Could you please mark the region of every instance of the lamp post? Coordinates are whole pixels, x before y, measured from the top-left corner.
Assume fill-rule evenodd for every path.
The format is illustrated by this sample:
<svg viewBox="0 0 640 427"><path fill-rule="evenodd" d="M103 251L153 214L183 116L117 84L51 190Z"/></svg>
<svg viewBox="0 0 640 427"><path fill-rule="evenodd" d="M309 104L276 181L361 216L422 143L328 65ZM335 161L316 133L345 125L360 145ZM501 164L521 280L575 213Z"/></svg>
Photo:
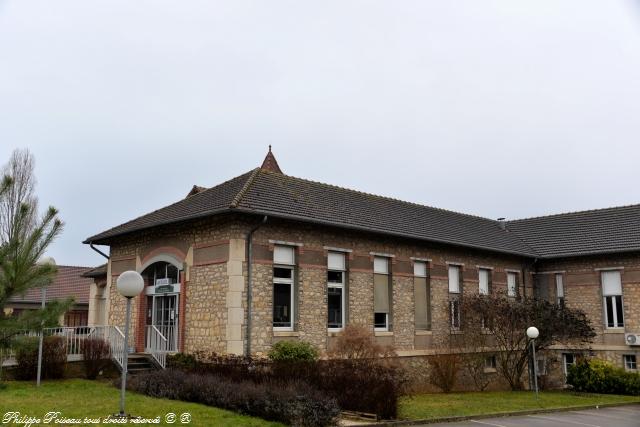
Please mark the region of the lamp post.
<svg viewBox="0 0 640 427"><path fill-rule="evenodd" d="M41 383L42 364L43 350L44 328L44 320L41 320L41 327L39 337L38 362L37 367L37 387L39 387ZM39 265L56 265L54 258L50 257L43 257L36 263ZM42 310L46 309L45 308L46 302L46 287L41 287L41 297L42 295L41 306Z"/></svg>
<svg viewBox="0 0 640 427"><path fill-rule="evenodd" d="M126 271L117 278L117 289L119 293L127 299L125 326L123 356L121 378L121 385L120 408L119 416L126 417L125 412L125 396L129 343L128 345L131 305L131 299L139 294L144 289L144 281L141 275L135 271Z"/></svg>
<svg viewBox="0 0 640 427"><path fill-rule="evenodd" d="M533 363L533 371L535 391L536 399L538 399L538 394L537 371L537 362L535 354L535 340L539 335L539 331L536 327L532 326L526 330L527 337L531 340L532 351Z"/></svg>

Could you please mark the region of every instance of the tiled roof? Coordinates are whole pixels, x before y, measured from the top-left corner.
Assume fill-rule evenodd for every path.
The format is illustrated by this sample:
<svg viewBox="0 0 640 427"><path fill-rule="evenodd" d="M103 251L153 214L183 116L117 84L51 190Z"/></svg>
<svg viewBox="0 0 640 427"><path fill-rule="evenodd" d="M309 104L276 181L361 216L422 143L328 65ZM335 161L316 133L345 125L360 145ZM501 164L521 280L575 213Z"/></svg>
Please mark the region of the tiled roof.
<svg viewBox="0 0 640 427"><path fill-rule="evenodd" d="M86 239L84 243L108 244L113 238L144 229L227 212L239 212L271 216L366 231L407 238L448 244L531 257L546 258L612 252L640 250L640 205L555 215L507 222L506 231L494 220L416 204L289 176L282 174L270 150L262 166L209 189L202 189L187 198Z"/></svg>
<svg viewBox="0 0 640 427"><path fill-rule="evenodd" d="M94 278L104 276L108 275L107 274L107 265L106 263L86 271L82 274L83 277L87 277Z"/></svg>
<svg viewBox="0 0 640 427"><path fill-rule="evenodd" d="M272 172L259 168L224 183L194 195L168 206L86 239L85 243L107 243L110 239L128 233L151 227L224 212L235 211L280 217L424 240L523 255L533 255L532 251L516 235L501 230L498 223L493 220L415 204L373 195Z"/></svg>
<svg viewBox="0 0 640 427"><path fill-rule="evenodd" d="M46 298L47 302L54 299L64 299L70 297L74 298L76 304L88 304L89 298L90 286L93 282L92 278L83 277L83 274L92 268L84 267L57 265L58 271L53 283L47 287ZM17 296L10 299L10 302L37 303L41 303L41 289L30 289L24 296Z"/></svg>
<svg viewBox="0 0 640 427"><path fill-rule="evenodd" d="M640 250L640 204L610 208L568 213L511 221L507 223L507 228L522 238L542 258L562 257L621 252Z"/></svg>

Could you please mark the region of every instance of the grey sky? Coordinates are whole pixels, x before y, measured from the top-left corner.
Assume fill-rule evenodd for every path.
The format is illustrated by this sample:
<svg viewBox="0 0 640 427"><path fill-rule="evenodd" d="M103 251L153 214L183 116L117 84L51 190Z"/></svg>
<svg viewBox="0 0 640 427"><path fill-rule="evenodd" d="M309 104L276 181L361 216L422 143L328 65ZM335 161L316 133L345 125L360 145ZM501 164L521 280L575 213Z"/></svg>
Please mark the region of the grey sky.
<svg viewBox="0 0 640 427"><path fill-rule="evenodd" d="M57 1L0 0L0 162L5 163L14 147L29 147L35 155L40 203L58 206L67 228L50 252L61 264L98 265L103 260L80 242L86 237L182 198L193 184L211 186L260 165L269 143L286 174L483 216L515 218L639 202L640 113L640 1L512 1L237 1Z"/></svg>

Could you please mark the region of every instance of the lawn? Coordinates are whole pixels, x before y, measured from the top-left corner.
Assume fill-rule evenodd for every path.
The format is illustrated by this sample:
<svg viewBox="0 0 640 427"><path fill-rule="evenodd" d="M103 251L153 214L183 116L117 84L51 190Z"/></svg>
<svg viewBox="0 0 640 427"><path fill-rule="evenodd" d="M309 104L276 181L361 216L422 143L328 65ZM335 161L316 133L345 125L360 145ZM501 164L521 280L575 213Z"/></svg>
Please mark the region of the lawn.
<svg viewBox="0 0 640 427"><path fill-rule="evenodd" d="M588 394L557 391L558 392L541 392L537 401L533 392L479 392L440 394L422 394L411 397L406 397L401 400L399 411L401 419L427 419L458 416L472 416L530 410L564 408L587 405L599 405L611 403L640 402L640 397L611 395Z"/></svg>
<svg viewBox="0 0 640 427"><path fill-rule="evenodd" d="M58 410L64 417L77 419L105 417L119 411L119 390L107 382L80 380L65 380L63 381L43 381L40 389L36 388L34 382L24 382L10 381L5 383L7 387L0 390L0 418L8 411L17 411L24 415L43 418L45 413ZM270 427L281 426L281 424L271 422L204 405L149 397L131 392L127 392L126 409L128 413L145 418L154 418L160 416L162 420L161 424L167 424L164 419L167 413L174 413L179 417L173 425L210 426L241 426ZM179 418L182 413L190 413L191 420L190 424L182 424Z"/></svg>

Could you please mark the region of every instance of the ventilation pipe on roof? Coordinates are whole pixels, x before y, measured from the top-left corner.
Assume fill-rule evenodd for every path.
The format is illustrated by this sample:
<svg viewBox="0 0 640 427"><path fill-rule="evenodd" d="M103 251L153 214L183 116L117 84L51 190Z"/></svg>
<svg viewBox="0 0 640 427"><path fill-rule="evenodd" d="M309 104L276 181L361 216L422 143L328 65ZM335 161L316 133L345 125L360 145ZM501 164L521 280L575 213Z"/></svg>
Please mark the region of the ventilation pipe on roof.
<svg viewBox="0 0 640 427"><path fill-rule="evenodd" d="M500 229L504 231L506 230L506 221L504 217L502 217L497 219Z"/></svg>
<svg viewBox="0 0 640 427"><path fill-rule="evenodd" d="M251 342L252 310L252 249L253 244L252 241L253 235L261 226L267 222L268 216L265 215L260 223L258 224L249 231L247 235L247 312L246 344L245 356L251 356Z"/></svg>

